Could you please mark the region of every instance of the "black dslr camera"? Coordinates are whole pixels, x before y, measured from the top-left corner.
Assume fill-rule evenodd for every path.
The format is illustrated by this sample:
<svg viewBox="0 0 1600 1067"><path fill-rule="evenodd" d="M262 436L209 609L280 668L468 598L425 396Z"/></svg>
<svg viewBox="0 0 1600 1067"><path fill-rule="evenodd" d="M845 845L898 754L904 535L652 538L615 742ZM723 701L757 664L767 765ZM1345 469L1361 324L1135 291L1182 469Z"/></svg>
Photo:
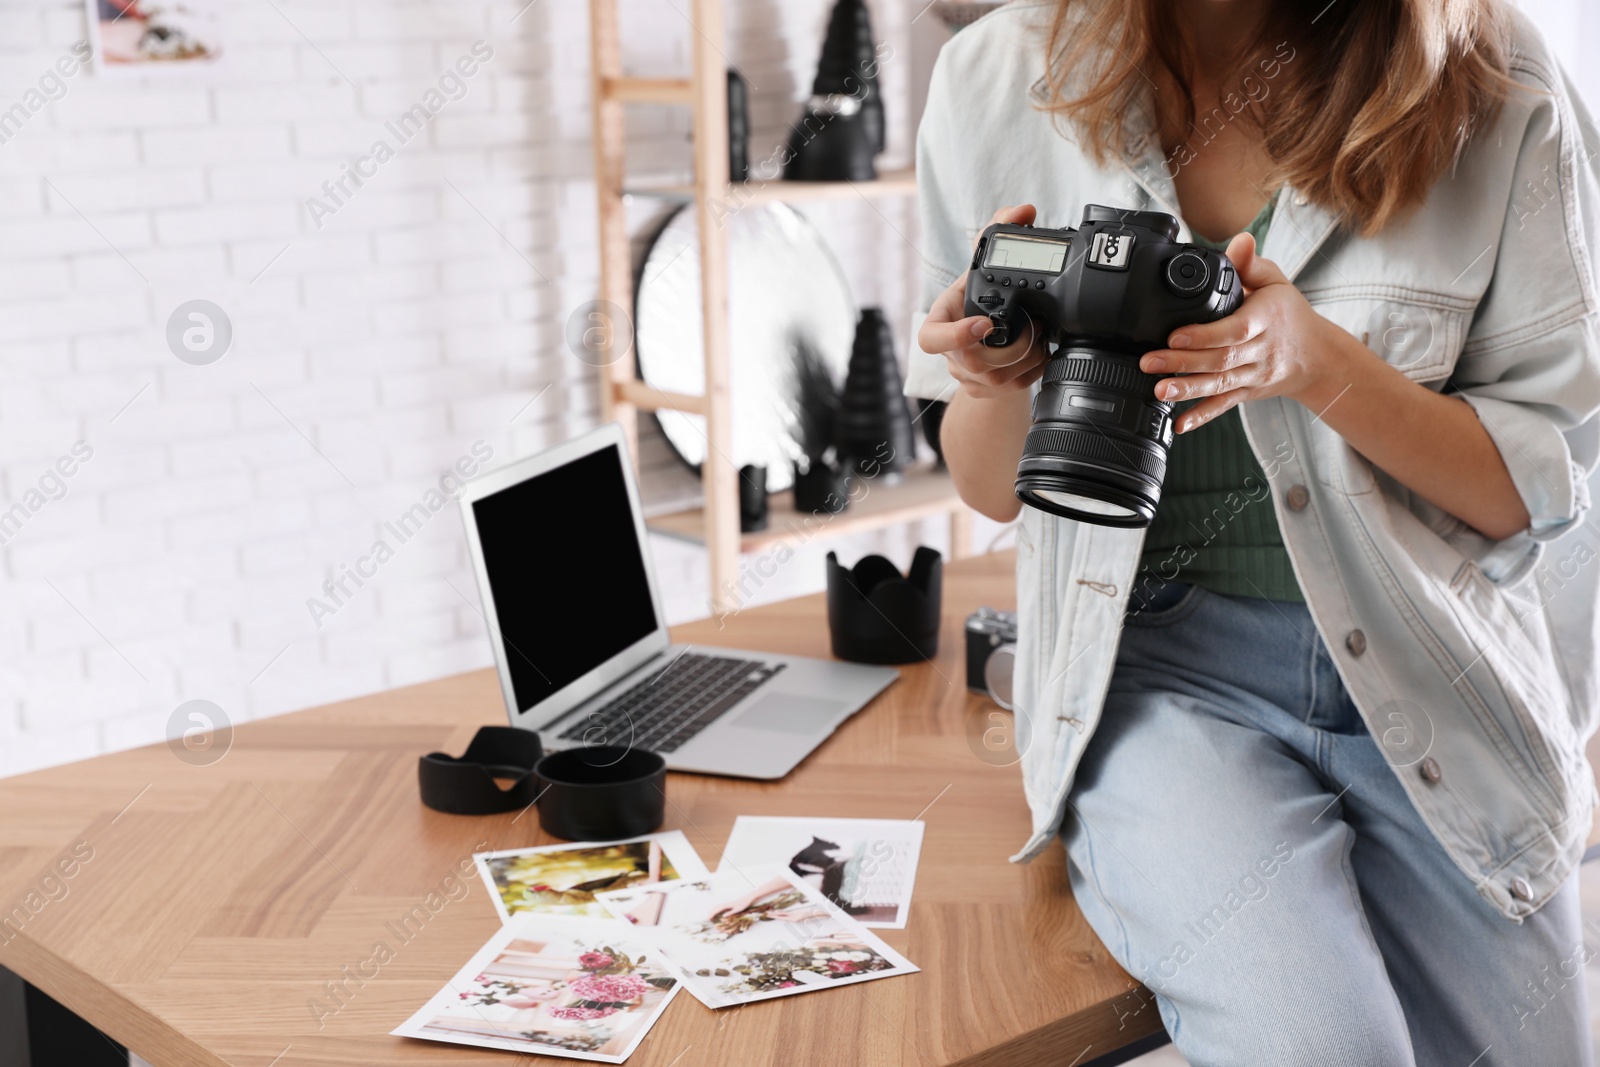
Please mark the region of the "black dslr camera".
<svg viewBox="0 0 1600 1067"><path fill-rule="evenodd" d="M1044 373L1014 490L1025 503L1053 514L1107 526L1140 527L1149 525L1158 503L1172 436L1172 403L1156 399L1153 388L1161 376L1143 374L1137 363L1144 352L1166 347L1168 335L1179 327L1221 319L1236 310L1244 297L1236 271L1226 255L1200 246L1176 242L1179 222L1168 214L1088 205L1078 230L1007 224L989 225L979 240L967 279L965 315L987 315L995 325L984 344L998 348L1038 330L1055 349Z"/></svg>

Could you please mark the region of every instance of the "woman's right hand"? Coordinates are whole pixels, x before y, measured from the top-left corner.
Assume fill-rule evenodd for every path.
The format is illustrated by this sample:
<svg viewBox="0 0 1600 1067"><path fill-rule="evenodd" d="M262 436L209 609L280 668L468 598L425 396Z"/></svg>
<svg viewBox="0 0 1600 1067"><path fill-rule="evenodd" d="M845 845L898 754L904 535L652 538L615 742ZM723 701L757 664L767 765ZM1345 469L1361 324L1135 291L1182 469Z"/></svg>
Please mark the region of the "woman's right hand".
<svg viewBox="0 0 1600 1067"><path fill-rule="evenodd" d="M918 334L918 343L924 352L944 354L949 371L963 392L976 399L990 399L1025 390L1042 376L1048 356L1047 345L1031 324L1013 344L998 348L987 347L981 342L995 327L986 315L964 316L967 275L963 274L935 300ZM1036 213L1032 204L1003 208L995 213L990 223L1032 224Z"/></svg>

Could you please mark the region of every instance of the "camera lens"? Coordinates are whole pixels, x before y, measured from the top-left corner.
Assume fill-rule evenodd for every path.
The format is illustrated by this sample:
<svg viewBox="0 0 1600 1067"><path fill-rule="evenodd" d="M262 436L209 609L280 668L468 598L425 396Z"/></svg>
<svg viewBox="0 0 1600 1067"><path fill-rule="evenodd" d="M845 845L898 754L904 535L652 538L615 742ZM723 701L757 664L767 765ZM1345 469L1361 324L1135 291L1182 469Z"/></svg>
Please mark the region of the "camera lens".
<svg viewBox="0 0 1600 1067"><path fill-rule="evenodd" d="M1013 689L1014 671L1017 647L1014 643L1004 643L995 648L986 659L984 667L984 682L991 699L1002 708L1008 711L1013 710Z"/></svg>
<svg viewBox="0 0 1600 1067"><path fill-rule="evenodd" d="M1136 354L1082 345L1065 345L1049 363L1034 405L1033 419L1019 467L1015 492L1024 502L1052 514L1108 526L1139 527L1149 525L1159 499L1171 435L1170 404L1154 399L1154 385L1160 378L1140 372Z"/></svg>

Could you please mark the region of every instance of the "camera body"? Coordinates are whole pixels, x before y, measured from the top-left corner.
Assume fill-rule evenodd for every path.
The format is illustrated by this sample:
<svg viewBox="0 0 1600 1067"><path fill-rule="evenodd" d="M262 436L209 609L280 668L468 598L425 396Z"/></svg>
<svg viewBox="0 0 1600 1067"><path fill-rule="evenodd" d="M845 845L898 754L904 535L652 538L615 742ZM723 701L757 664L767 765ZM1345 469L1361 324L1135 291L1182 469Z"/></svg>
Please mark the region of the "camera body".
<svg viewBox="0 0 1600 1067"><path fill-rule="evenodd" d="M1010 709L1012 698L1012 675L1017 637L1017 617L1015 612L982 607L968 617L965 624L966 648L966 681L969 691L989 696L1003 707Z"/></svg>
<svg viewBox="0 0 1600 1067"><path fill-rule="evenodd" d="M1015 488L1025 503L1059 515L1112 526L1148 526L1158 502L1172 435L1172 403L1155 399L1157 377L1140 372L1137 361L1144 352L1165 347L1170 333L1183 326L1220 319L1238 309L1244 295L1233 264L1221 252L1177 241L1178 221L1168 214L1087 205L1079 228L1054 229L1016 224L991 224L980 236L966 281L965 315L988 315L995 328L983 342L991 348L1010 344L1035 329L1055 349L1034 402L1033 420Z"/></svg>

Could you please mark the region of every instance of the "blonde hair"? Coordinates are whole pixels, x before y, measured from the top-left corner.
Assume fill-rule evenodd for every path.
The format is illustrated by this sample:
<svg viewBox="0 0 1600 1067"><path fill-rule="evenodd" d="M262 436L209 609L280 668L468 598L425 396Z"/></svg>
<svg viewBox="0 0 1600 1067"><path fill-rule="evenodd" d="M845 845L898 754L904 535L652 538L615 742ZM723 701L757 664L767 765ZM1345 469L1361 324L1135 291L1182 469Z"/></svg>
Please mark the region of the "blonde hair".
<svg viewBox="0 0 1600 1067"><path fill-rule="evenodd" d="M1432 186L1458 159L1475 131L1489 127L1513 84L1509 76L1509 18L1498 0L1341 0L1279 1L1252 43L1241 52L1241 91L1230 95L1248 102L1233 116L1255 124L1272 164L1271 187L1287 183L1362 234L1374 234L1424 200ZM1051 20L1048 47L1049 110L1069 122L1096 161L1136 155L1124 117L1149 98L1151 85L1162 84L1175 92L1153 94L1154 120L1165 142L1195 127L1192 56L1173 15L1174 0L1060 0Z"/></svg>

